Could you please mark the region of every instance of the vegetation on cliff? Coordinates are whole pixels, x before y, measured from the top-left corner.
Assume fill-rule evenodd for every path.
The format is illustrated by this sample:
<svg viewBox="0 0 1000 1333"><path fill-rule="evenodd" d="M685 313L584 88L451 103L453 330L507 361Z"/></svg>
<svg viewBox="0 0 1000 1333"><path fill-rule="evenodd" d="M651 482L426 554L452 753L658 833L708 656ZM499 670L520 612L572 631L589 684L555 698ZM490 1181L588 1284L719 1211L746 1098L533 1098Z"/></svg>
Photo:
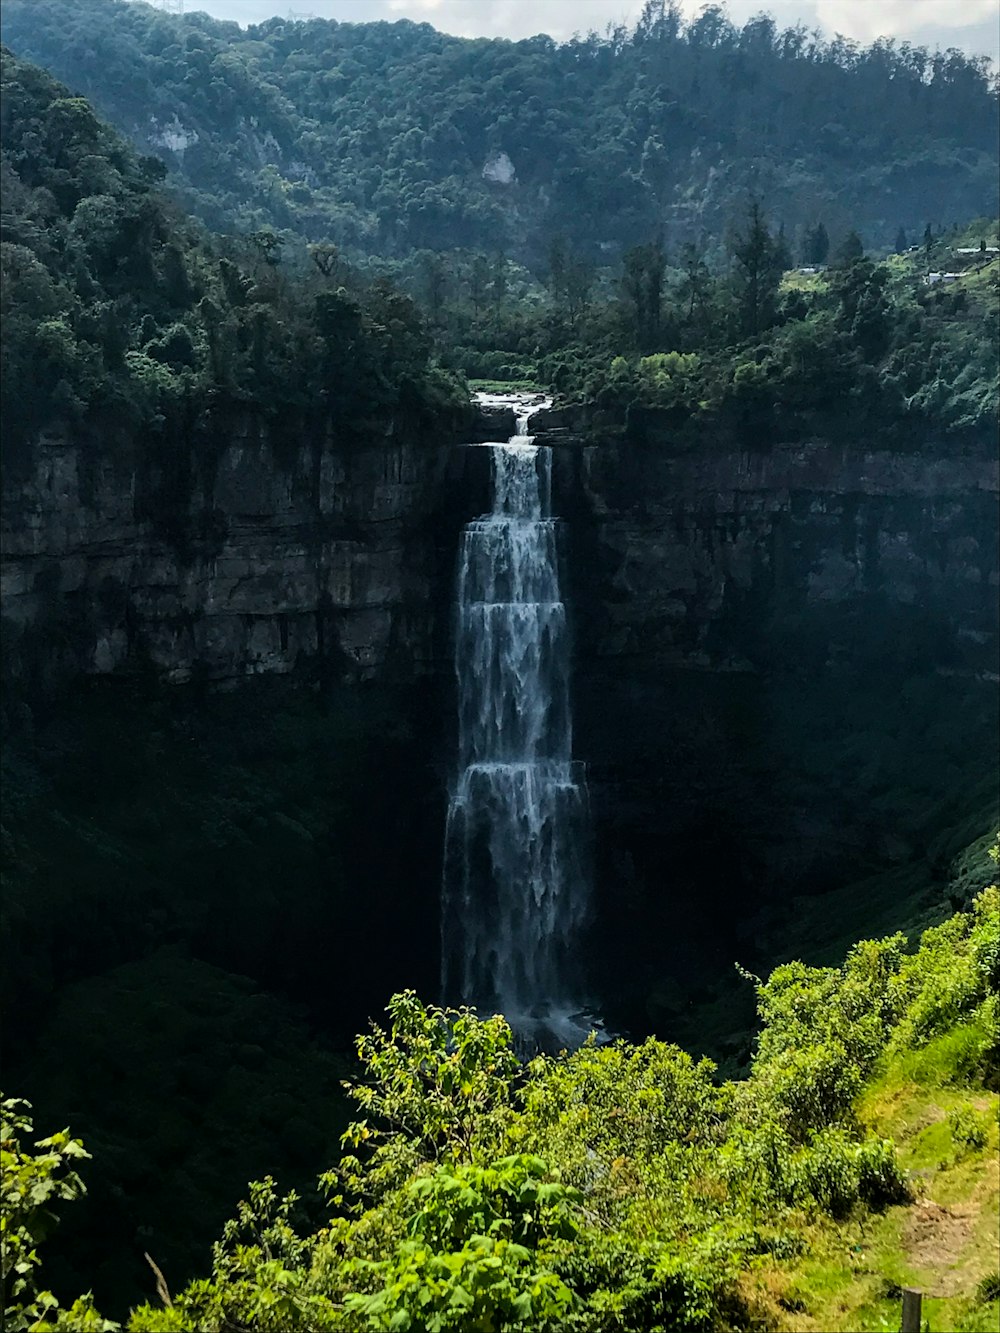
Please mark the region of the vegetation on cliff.
<svg viewBox="0 0 1000 1333"><path fill-rule="evenodd" d="M867 257L857 233L848 232L828 257L829 233L819 223L799 240L801 256L829 258L829 266L794 272L790 241L755 198L731 196L728 238L666 250L661 234L596 263L568 226L551 234L534 272L497 254L419 252L402 261L379 261L365 278L331 242L312 245L266 226L239 237L212 238L157 192L165 169L157 157L139 157L99 120L87 103L5 50L3 58L3 411L15 445L55 421L103 428L109 438L142 430L148 447L175 459L176 441L198 435L232 407L247 407L277 422L308 418L359 431L388 417L457 422L465 406L463 376L543 383L588 408L601 427L643 439L650 430L692 440L731 438L746 443L825 436L893 443L992 438L998 409L996 301L1000 263L989 251L997 226L984 219L962 234L926 232L923 246L879 263ZM120 22L171 23L169 18L130 4ZM932 265L962 272L948 284L927 282Z"/></svg>
<svg viewBox="0 0 1000 1333"><path fill-rule="evenodd" d="M202 429L213 415L242 404L273 420L306 414L362 434L367 424L402 415L424 423L466 411L465 386L431 364L431 345L413 303L387 281L364 282L322 248L294 275L281 267L281 242L269 231L235 243L209 238L153 188L165 172L157 159L141 158L99 120L88 103L5 50L2 57L2 212L3 416L12 444L24 446L34 432L55 422L104 430L108 439L140 435L151 450Z"/></svg>
<svg viewBox="0 0 1000 1333"><path fill-rule="evenodd" d="M737 28L715 3L688 20L675 2L650 0L632 30L623 24L558 45L545 35L518 42L458 39L413 22L357 24L277 18L246 28L196 13L176 17L125 0L4 0L3 38L19 55L43 65L92 101L113 124L166 162L187 206L219 230L271 228L381 256L461 249L512 256L540 272L551 236L562 233L589 263L616 263L628 247L647 242L664 223L671 246L706 238L717 247L749 190L760 191L796 246L823 225L835 245L855 226L869 245L891 247L901 227L909 234L997 210L995 92L987 60L882 39L865 48L842 38L821 42L802 25L782 30L764 13Z"/></svg>
<svg viewBox="0 0 1000 1333"><path fill-rule="evenodd" d="M621 422L634 409L630 429L642 437L644 412L674 436L694 440L721 434L750 442L828 438L909 447L924 440L987 441L995 434L1000 399L996 373L998 350L995 307L1000 288L1000 260L979 250L980 241L996 245L997 223L982 222L913 253L876 261L849 245L822 271L794 270L780 256L781 241L752 203L743 230L733 234L729 271L712 278L691 251L686 269L674 270L664 283L658 327L643 337L630 302L592 311L598 326L539 360L541 373L569 398ZM926 277L930 268L960 270L945 286ZM617 314L619 355L610 356L611 341L600 327L614 326ZM956 259L955 253L974 238L975 259Z"/></svg>
<svg viewBox="0 0 1000 1333"><path fill-rule="evenodd" d="M999 1197L995 1172L1000 972L1000 901L993 885L965 912L924 933L913 951L903 935L857 944L837 969L785 964L756 986L761 1029L750 1075L743 1082L718 1084L712 1066L662 1042L615 1043L518 1064L504 1020L424 1007L411 991L392 998L389 1028L375 1027L357 1042L358 1072L349 1090L362 1115L342 1135L346 1154L320 1180L322 1225L269 1178L255 1184L214 1248L211 1275L174 1292L158 1272L160 1303L136 1308L125 1325L136 1333L226 1330L566 1330L649 1333L652 1329L883 1328L892 1317L900 1285L943 1262L914 1241L919 1225L961 1202L966 1225L948 1266L962 1275L931 1304L931 1328L986 1330L998 1313L987 1220ZM64 1132L33 1147L24 1105L4 1104L3 1183L7 1328L109 1330L87 1296L65 1311L40 1285L37 1250L51 1202L79 1195L81 1145Z"/></svg>
<svg viewBox="0 0 1000 1333"><path fill-rule="evenodd" d="M795 266L786 239L753 197L728 238L724 258L712 269L694 244L670 255L659 241L628 249L619 269L598 280L579 257L558 236L551 247L543 291L478 310L458 288L432 312L418 278L411 285L440 341L444 360L474 378L535 379L585 411L575 416L594 437L663 438L703 450L708 441L757 445L817 438L908 448L929 440L954 446L993 441L1000 407L996 306L1000 291L997 222L983 219L899 255L870 258L853 232L823 266Z"/></svg>

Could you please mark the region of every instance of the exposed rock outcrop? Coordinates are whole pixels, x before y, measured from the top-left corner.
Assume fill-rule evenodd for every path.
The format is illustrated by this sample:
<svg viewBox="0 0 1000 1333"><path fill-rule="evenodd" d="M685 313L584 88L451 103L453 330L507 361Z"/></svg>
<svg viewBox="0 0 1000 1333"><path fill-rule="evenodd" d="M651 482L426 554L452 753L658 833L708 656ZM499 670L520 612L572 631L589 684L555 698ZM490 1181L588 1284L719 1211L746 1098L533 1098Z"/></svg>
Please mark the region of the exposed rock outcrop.
<svg viewBox="0 0 1000 1333"><path fill-rule="evenodd" d="M321 664L338 679L361 679L384 672L409 678L437 669L448 656L448 613L458 530L484 503L489 482L487 452L409 433L360 444L335 440L321 426L287 443L249 415L235 421L211 450L190 445L184 458L125 444L95 459L91 446L57 430L36 441L28 470L7 478L3 512L5 661L14 672L108 673L143 662L177 682L199 673L218 681ZM938 669L983 674L996 670L996 460L931 453L900 454L820 444L776 448L767 453L714 451L673 455L623 444L584 444L579 421L564 409L535 413L528 427L554 448L555 511L566 520L567 584L577 626L577 670L583 677L609 663L720 671L762 669L778 655L806 651L819 669L861 649L869 629L884 636L886 619L936 628ZM492 406L479 412L475 438L508 438L515 426L511 410Z"/></svg>
<svg viewBox="0 0 1000 1333"><path fill-rule="evenodd" d="M344 680L426 673L448 647L439 634L454 546L445 518L454 489L447 480L454 458L450 442L407 434L362 445L335 440L322 427L293 445L273 440L267 427L247 415L208 451L191 447L179 469L127 445L95 465L85 444L58 430L36 441L27 475L7 479L3 516L3 598L5 664L14 675L51 678L150 667L173 682L197 676L224 682L259 673L287 673L307 666Z"/></svg>
<svg viewBox="0 0 1000 1333"><path fill-rule="evenodd" d="M852 611L867 619L873 633L884 635L886 615L936 624L939 640L937 667L974 673L995 673L997 646L997 464L990 458L881 452L817 443L776 448L768 453L713 451L668 456L619 444L559 451L555 484L573 548L567 565L575 587L581 658L653 659L662 665L728 670L767 666L779 649L769 632L792 618L807 619L815 632L827 621L825 662L833 666L841 654L864 650L865 624L855 625L853 642L843 641Z"/></svg>
<svg viewBox="0 0 1000 1333"><path fill-rule="evenodd" d="M512 407L481 405L478 406L471 437L474 442L500 442L508 440L515 433L516 417Z"/></svg>
<svg viewBox="0 0 1000 1333"><path fill-rule="evenodd" d="M930 450L909 454L814 444L750 453L715 447L677 452L621 441L598 444L573 413L550 411L529 423L553 449L553 510L564 521L562 585L574 625L574 755L587 763L594 815L601 985L627 1023L647 1024L642 1005L667 974L695 986L707 963L754 962L748 923L780 905L792 885L821 891L875 866L921 857L921 818L950 793L958 801L990 769L997 654L997 469L995 459ZM35 442L26 467L7 472L3 514L3 648L7 673L40 687L72 677L150 670L169 682L202 679L229 686L252 676L287 674L349 686L363 681L426 685L434 720L422 733L429 771L443 784L453 746L451 613L456 555L462 523L488 509L490 450L405 432L362 443L333 439L326 427L277 435L247 415L208 441L170 448L134 441L87 442L56 431ZM513 414L481 416L475 437L507 439L514 431Z"/></svg>

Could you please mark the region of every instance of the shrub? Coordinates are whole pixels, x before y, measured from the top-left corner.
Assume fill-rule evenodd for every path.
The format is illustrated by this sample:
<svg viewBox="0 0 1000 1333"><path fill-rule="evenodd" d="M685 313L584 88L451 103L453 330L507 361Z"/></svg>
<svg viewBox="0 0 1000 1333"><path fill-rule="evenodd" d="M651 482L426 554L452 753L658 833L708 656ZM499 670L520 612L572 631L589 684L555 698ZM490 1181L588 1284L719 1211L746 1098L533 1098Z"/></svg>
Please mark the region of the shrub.
<svg viewBox="0 0 1000 1333"><path fill-rule="evenodd" d="M908 1198L908 1190L891 1141L872 1138L854 1142L842 1129L830 1129L816 1134L808 1148L797 1152L785 1173L788 1202L811 1201L835 1217L844 1216L858 1201L876 1210Z"/></svg>
<svg viewBox="0 0 1000 1333"><path fill-rule="evenodd" d="M70 1137L68 1129L34 1142L35 1153L27 1147L34 1131L27 1103L18 1099L1 1099L0 1104L0 1228L2 1235L3 1328L10 1333L31 1329L77 1330L81 1333L101 1333L116 1327L95 1312L90 1295L80 1298L69 1311L60 1311L53 1293L37 1289L37 1271L40 1263L37 1247L55 1225L54 1203L79 1199L86 1191L75 1164L90 1157L79 1140Z"/></svg>
<svg viewBox="0 0 1000 1333"><path fill-rule="evenodd" d="M972 1107L961 1107L948 1114L947 1121L952 1140L958 1150L972 1152L980 1151L986 1146L988 1135L984 1119Z"/></svg>

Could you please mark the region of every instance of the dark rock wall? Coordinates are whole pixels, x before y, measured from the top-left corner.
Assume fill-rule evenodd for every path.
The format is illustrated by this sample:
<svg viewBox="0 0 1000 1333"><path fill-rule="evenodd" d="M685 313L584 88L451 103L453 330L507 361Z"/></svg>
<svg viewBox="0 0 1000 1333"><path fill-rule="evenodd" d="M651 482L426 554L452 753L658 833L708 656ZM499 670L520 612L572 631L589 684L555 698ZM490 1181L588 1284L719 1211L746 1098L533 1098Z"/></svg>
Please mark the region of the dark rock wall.
<svg viewBox="0 0 1000 1333"><path fill-rule="evenodd" d="M217 682L310 669L333 680L410 679L434 671L449 648L440 602L450 580L458 515L450 472L456 460L449 440L405 433L366 444L335 440L323 426L304 432L290 444L250 417L236 422L210 447L183 459L184 486L171 485L164 462L141 454L136 441L114 452L119 461L95 466L86 444L56 432L37 441L28 470L7 483L3 515L5 655L7 670L22 679L108 673L146 666L173 683L199 676Z"/></svg>
<svg viewBox="0 0 1000 1333"><path fill-rule="evenodd" d="M972 785L995 771L997 652L997 466L986 457L877 453L818 444L756 452L680 453L619 443L587 445L558 418L539 436L557 448L554 490L564 528L565 588L575 627L574 753L588 765L595 830L598 913L592 964L602 994L622 992L622 1021L661 1029L665 977L688 993L707 977L781 951L775 932L761 938L763 918L790 916L792 895L825 891L896 864L919 864L922 881L948 870L928 853L947 802L967 803ZM856 937L872 927L861 918L843 926Z"/></svg>
<svg viewBox="0 0 1000 1333"><path fill-rule="evenodd" d="M563 515L569 520L568 574L575 587L581 658L621 660L717 671L752 670L794 652L809 653L809 665L835 666L840 657L866 651L865 636L884 637L885 615L936 639L936 668L982 675L997 672L997 465L987 458L877 453L816 444L752 454L731 452L672 457L619 445L568 447L558 452L555 488ZM778 632L789 620L807 622L826 644L800 638L797 649Z"/></svg>
<svg viewBox="0 0 1000 1333"><path fill-rule="evenodd" d="M549 412L532 423L554 448L554 509L563 520L564 588L575 631L575 753L588 767L594 812L598 911L592 967L602 993L626 983L633 1022L658 1021L650 996L672 972L689 987L710 962L751 961L761 912L796 891L819 892L868 870L925 857L937 810L950 793L961 803L974 776L993 772L997 667L997 467L994 459L932 452L902 454L816 444L754 452L679 452L633 443L588 444L578 419ZM403 688L399 698L425 701L421 726L436 829L454 752L450 607L461 524L489 507L489 452L443 438L400 431L366 443L335 440L324 427L276 435L249 416L190 453L145 451L140 440L104 451L56 432L38 441L29 467L8 478L4 506L4 656L7 673L37 688L73 676L150 671L162 679L234 685L250 677L287 675L349 690L365 682ZM407 799L403 769L385 778Z"/></svg>

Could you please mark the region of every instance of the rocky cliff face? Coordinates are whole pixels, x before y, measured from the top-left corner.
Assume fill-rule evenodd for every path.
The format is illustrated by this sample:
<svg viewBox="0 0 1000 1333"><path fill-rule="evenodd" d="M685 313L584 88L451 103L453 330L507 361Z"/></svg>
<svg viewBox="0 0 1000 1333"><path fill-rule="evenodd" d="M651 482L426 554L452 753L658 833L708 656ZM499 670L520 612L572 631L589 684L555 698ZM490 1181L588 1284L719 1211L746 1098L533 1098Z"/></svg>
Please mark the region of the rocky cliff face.
<svg viewBox="0 0 1000 1333"><path fill-rule="evenodd" d="M830 667L870 650L872 639L884 640L887 617L921 637L934 634L936 669L997 679L997 464L990 458L875 452L817 443L758 453L723 452L674 456L623 445L568 447L559 450L556 485L572 545L568 573L578 592L581 655L586 659L614 658L717 671L757 670L789 652L809 655L809 666ZM803 633L796 648L786 641L794 620ZM913 641L897 644L903 657L915 649Z"/></svg>
<svg viewBox="0 0 1000 1333"><path fill-rule="evenodd" d="M956 849L940 837L949 820L991 819L972 794L995 769L997 652L997 466L989 458L876 452L819 444L776 448L766 453L716 452L671 454L669 447L584 443L575 426L554 414L532 424L556 448L556 509L565 519L565 586L576 628L574 753L588 765L595 824L600 930L597 963L605 995L618 995L623 1022L670 1031L669 976L687 993L733 961L780 957L795 917L792 895L818 892L891 869L890 899L947 874ZM875 890L853 903L858 919L843 922L855 937L871 930L879 910ZM817 940L804 939L794 949L806 955Z"/></svg>
<svg viewBox="0 0 1000 1333"><path fill-rule="evenodd" d="M119 449L116 462L96 461L86 444L57 431L38 440L28 471L7 482L3 512L3 595L7 664L20 671L108 673L145 662L174 682L201 675L219 682L322 664L335 679L356 680L388 675L408 679L439 670L448 656L448 614L458 528L486 503L485 453L405 434L362 445L335 440L319 426L287 446L251 417L236 421L210 453L185 459L183 486L159 463ZM754 671L796 655L812 667L832 667L886 639L887 624L935 641L935 668L985 677L996 671L997 469L985 458L877 453L818 444L759 453L680 454L626 445L583 445L567 434L556 413L541 413L531 423L555 449L555 508L566 521L566 579L577 623L577 672L675 668L729 672ZM499 438L510 423L483 420L478 434Z"/></svg>
<svg viewBox="0 0 1000 1333"><path fill-rule="evenodd" d="M554 449L554 509L565 521L563 586L574 624L574 754L587 764L594 812L598 908L594 963L599 995L628 1024L670 1032L669 975L689 994L713 969L780 956L782 943L757 937L768 911L788 919L792 893L830 888L873 870L914 865L947 877L948 846L934 843L945 818L979 818L968 793L995 769L997 627L997 468L984 457L889 453L816 444L754 452L675 453L648 443L585 443L576 422L548 412L531 424ZM15 678L42 686L73 676L150 670L169 681L205 680L229 687L249 677L295 675L347 689L361 681L418 686L399 695L421 714L419 753L379 779L401 793L420 764L419 792L424 915L431 920L439 867L443 793L454 749L450 611L460 526L489 506L489 451L401 431L364 444L334 439L324 427L276 433L247 416L196 446L166 449L128 440L100 449L56 432L37 441L27 466L7 475L3 514L5 666ZM475 438L506 437L509 420L481 421ZM871 929L871 901L864 898L865 919L844 924L854 938Z"/></svg>
<svg viewBox="0 0 1000 1333"><path fill-rule="evenodd" d="M289 445L251 417L236 421L211 448L173 460L140 457L135 444L117 451L118 461L95 464L86 444L57 431L41 438L17 481L8 478L3 511L5 662L15 676L101 674L148 665L172 682L199 676L222 683L253 675L310 669L346 681L426 674L447 650L438 602L455 557L448 527L450 442L405 434L362 445L336 440L321 426Z"/></svg>

